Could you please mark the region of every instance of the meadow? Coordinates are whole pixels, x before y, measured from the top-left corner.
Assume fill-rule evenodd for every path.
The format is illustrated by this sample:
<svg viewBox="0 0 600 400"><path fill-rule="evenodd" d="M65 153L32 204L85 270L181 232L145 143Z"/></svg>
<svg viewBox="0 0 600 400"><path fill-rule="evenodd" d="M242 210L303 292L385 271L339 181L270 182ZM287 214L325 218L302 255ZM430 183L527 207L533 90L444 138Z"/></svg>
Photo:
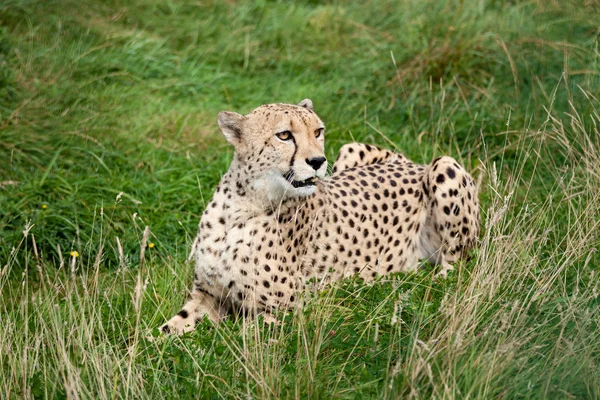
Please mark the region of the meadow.
<svg viewBox="0 0 600 400"><path fill-rule="evenodd" d="M600 5L597 1L395 0L338 1L0 0L0 398L132 399L137 398L430 398L443 399L600 398L600 102ZM220 134L215 119L221 109L245 113L266 102L296 103L308 96L326 125L327 156L332 161L341 145L357 140L400 151L416 162L427 163L443 153L457 158L479 182L483 226L478 248L444 280L436 279L432 266L367 283L351 278L320 293L305 293L306 308L283 316L279 325L266 325L257 319L231 318L217 326L204 322L195 332L179 337L158 335L157 328L183 305L194 274L188 256L201 213L232 158L232 151Z"/></svg>

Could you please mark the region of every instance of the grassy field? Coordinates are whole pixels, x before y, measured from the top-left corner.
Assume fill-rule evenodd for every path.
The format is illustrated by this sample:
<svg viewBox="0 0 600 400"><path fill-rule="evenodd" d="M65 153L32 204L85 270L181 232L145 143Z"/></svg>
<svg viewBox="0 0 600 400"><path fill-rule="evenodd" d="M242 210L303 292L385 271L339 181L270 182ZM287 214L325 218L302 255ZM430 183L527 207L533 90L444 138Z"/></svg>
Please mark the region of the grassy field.
<svg viewBox="0 0 600 400"><path fill-rule="evenodd" d="M0 5L0 398L180 398L600 398L600 103L599 5L596 1L395 0L347 1L131 1L1 0ZM266 326L255 320L231 319L216 327L207 323L184 337L158 337L156 328L181 307L192 279L192 266L186 261L200 215L233 154L218 132L215 114L225 109L244 113L265 102L297 102L309 96L327 126L327 155L332 159L343 143L362 141L396 149L423 164L444 153L459 159L481 184L483 226L479 249L446 280L434 280L432 267L367 284L351 279L318 294L306 294L307 308L287 316L279 326Z"/></svg>

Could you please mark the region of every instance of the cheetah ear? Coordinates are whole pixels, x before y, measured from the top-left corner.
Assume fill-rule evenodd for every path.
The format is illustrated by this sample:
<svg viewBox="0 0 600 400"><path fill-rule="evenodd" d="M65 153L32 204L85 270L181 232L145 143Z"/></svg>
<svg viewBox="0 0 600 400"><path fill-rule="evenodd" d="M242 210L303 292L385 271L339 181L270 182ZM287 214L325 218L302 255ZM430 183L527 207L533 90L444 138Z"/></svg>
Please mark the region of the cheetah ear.
<svg viewBox="0 0 600 400"><path fill-rule="evenodd" d="M303 107L311 111L314 111L313 104L312 100L311 100L307 98L307 99L302 100L299 104L298 102L298 106Z"/></svg>
<svg viewBox="0 0 600 400"><path fill-rule="evenodd" d="M223 111L218 113L218 124L223 134L228 142L234 146L240 143L241 138L243 130L243 122L247 118L243 116L234 112Z"/></svg>

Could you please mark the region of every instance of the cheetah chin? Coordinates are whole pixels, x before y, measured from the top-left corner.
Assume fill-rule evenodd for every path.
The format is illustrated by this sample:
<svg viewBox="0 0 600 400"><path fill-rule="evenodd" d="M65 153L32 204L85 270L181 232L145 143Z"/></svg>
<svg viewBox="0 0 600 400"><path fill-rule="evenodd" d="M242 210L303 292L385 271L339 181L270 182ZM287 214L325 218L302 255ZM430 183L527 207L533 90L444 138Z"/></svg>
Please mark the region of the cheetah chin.
<svg viewBox="0 0 600 400"><path fill-rule="evenodd" d="M325 126L314 111L312 102L307 99L297 104L272 104L260 106L245 116L231 112L219 112L218 124L227 141L234 147L234 156L228 172L223 176L202 216L194 245L195 269L194 282L189 300L177 314L161 327L161 331L179 334L193 330L196 324L206 318L216 323L229 314L263 315L267 321L274 321L274 310L298 307L299 293L312 281L316 288L353 275L369 280L397 272L414 270L422 258L440 267L443 276L476 245L480 227L477 187L469 173L453 158L444 156L423 165L414 163L403 155L366 144L353 143L342 146L330 176L325 176L328 164L324 154Z"/></svg>

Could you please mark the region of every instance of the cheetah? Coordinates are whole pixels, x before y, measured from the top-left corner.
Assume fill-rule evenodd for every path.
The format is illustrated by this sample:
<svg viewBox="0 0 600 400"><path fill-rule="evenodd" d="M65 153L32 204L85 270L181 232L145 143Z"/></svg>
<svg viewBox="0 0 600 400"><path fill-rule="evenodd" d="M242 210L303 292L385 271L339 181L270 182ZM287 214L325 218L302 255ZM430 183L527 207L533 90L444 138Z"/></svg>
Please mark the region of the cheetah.
<svg viewBox="0 0 600 400"><path fill-rule="evenodd" d="M190 331L205 317L216 323L229 314L263 315L268 322L276 309L289 309L299 304L299 293L310 284L324 285L355 274L368 281L382 275L416 269L421 258L440 266L442 275L453 269L452 264L464 256L475 245L479 232L479 211L477 189L470 174L451 157L438 157L429 165L415 164L403 155L366 144L353 143L342 146L330 176L326 176L328 164L324 152L325 125L314 111L312 100L306 99L298 104L271 104L260 106L245 116L232 112L219 112L218 124L227 141L234 147L234 156L228 171L222 178L202 216L194 245L195 273L190 299L177 314L160 328L162 332L179 334Z"/></svg>

